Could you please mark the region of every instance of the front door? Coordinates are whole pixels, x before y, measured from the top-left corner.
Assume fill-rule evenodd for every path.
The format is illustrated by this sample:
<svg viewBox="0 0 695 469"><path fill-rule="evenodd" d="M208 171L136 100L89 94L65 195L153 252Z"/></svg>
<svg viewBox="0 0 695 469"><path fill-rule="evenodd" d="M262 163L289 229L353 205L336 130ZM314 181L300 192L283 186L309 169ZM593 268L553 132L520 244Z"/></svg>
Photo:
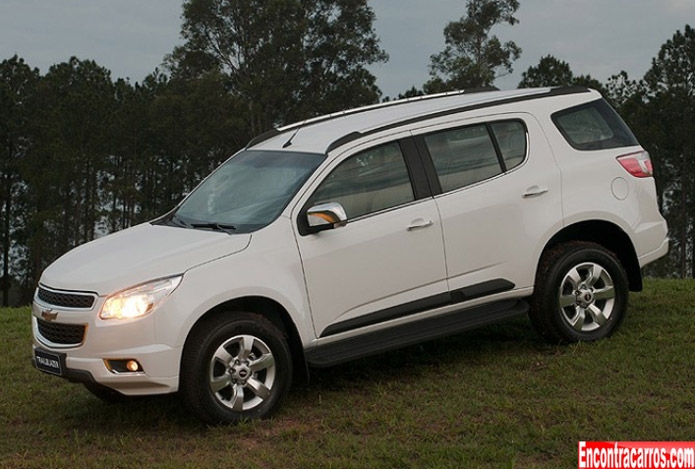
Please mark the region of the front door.
<svg viewBox="0 0 695 469"><path fill-rule="evenodd" d="M431 197L416 198L400 144L395 141L366 149L335 161L303 206L307 208L321 203L336 202L344 206L349 222L343 227L304 236L297 234L314 324L317 337L326 337L413 316L448 296L441 222L435 202Z"/></svg>

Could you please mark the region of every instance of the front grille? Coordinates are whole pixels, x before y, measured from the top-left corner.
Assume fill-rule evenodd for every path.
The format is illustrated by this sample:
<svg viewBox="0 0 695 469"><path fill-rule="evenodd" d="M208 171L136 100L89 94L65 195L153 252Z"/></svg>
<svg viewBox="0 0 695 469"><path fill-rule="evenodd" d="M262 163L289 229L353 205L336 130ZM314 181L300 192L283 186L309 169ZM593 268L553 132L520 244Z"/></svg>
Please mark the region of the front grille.
<svg viewBox="0 0 695 469"><path fill-rule="evenodd" d="M38 292L38 298L47 304L61 307L90 309L93 305L95 299L93 295L70 292L65 293L52 291L39 287Z"/></svg>
<svg viewBox="0 0 695 469"><path fill-rule="evenodd" d="M49 322L38 318L37 317L38 329L40 335L47 340L55 344L68 345L80 345L83 341L86 327L85 325L67 324Z"/></svg>

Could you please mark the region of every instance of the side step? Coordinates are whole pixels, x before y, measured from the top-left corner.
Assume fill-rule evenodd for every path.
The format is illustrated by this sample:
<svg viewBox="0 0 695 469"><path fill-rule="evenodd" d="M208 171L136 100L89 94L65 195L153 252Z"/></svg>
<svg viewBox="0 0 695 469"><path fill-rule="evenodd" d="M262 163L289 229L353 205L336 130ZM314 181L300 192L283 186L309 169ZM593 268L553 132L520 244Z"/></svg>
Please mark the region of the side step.
<svg viewBox="0 0 695 469"><path fill-rule="evenodd" d="M362 335L341 340L306 350L305 355L307 362L312 366L321 368L335 365L367 356L451 335L497 322L519 315L528 314L529 306L525 300L506 300L459 311L444 314L436 317L419 320L411 323L403 324L387 329L372 332Z"/></svg>

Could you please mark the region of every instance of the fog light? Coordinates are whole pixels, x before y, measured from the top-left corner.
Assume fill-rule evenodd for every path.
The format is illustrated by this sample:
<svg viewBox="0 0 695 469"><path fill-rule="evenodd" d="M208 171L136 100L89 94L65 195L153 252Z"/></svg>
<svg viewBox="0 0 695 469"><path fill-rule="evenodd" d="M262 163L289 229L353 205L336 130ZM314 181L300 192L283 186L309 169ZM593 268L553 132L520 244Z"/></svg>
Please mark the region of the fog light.
<svg viewBox="0 0 695 469"><path fill-rule="evenodd" d="M109 370L113 373L140 373L144 372L143 368L137 360L133 359L108 359L104 360L105 364Z"/></svg>

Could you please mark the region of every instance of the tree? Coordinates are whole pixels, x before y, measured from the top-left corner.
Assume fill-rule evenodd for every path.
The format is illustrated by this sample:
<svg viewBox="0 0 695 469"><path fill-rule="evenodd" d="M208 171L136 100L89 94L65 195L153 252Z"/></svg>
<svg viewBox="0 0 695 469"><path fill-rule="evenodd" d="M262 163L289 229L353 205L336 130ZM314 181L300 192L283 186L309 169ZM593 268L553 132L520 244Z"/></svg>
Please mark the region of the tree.
<svg viewBox="0 0 695 469"><path fill-rule="evenodd" d="M176 48L166 62L176 77L198 77L207 72L216 71L226 77L229 92L246 106L241 115L245 119L246 137L250 137L273 126L322 113L375 102L380 94L373 75L366 69L366 65L386 60L387 56L379 46L379 41L373 28L374 14L366 0L277 0L270 2L262 0L186 0L183 5L182 46Z"/></svg>
<svg viewBox="0 0 695 469"><path fill-rule="evenodd" d="M652 123L663 129L657 141L660 153L658 156L667 160L667 166L673 168L671 184L666 189L664 195L668 202L665 206L672 233L677 233L672 238L674 250L679 254L679 275L684 278L689 273L695 277L695 183L692 179L695 175L695 134L693 130L695 126L695 29L686 24L684 32L678 31L661 48L657 57L652 60L652 66L645 76L649 100L659 105L653 106Z"/></svg>
<svg viewBox="0 0 695 469"><path fill-rule="evenodd" d="M426 93L419 89L414 86L411 87L411 88L402 93L399 93L397 99L404 99L417 97L422 96Z"/></svg>
<svg viewBox="0 0 695 469"><path fill-rule="evenodd" d="M631 102L643 102L646 96L643 82L630 79L627 73L623 70L617 74L610 76L605 86L606 94L605 96L621 114L624 109ZM635 109L625 109L627 115L631 115Z"/></svg>
<svg viewBox="0 0 695 469"><path fill-rule="evenodd" d="M109 133L109 146L111 150L105 165L107 176L104 185L104 201L106 213L104 230L111 232L126 228L136 223L138 209L143 200L138 185L141 162L146 159L149 152L148 140L149 124L147 113L152 98L140 84L133 85L126 80L120 79L114 83L114 92L115 108Z"/></svg>
<svg viewBox="0 0 695 469"><path fill-rule="evenodd" d="M114 109L114 91L109 71L89 60L82 61L73 57L67 62L54 65L40 81L37 92L37 107L31 121L36 141L24 159L23 174L27 185L29 209L24 224L27 231L27 264L25 268L25 288L29 290L35 286L42 269L58 256L75 246L94 239L103 208L103 187L106 176L106 163L109 153L109 132Z"/></svg>
<svg viewBox="0 0 695 469"><path fill-rule="evenodd" d="M600 92L603 96L607 96L607 92L605 87L603 83L589 74L584 75L580 75L575 77L571 85L580 86L594 89Z"/></svg>
<svg viewBox="0 0 695 469"><path fill-rule="evenodd" d="M446 46L442 52L431 56L430 73L431 78L425 85L425 91L429 93L459 89L485 87L492 86L494 79L513 72L512 63L520 57L521 49L512 41L503 43L495 36L489 34L495 25L507 23L512 26L519 21L513 16L519 6L518 0L466 0L466 15L455 21L448 23L444 30Z"/></svg>
<svg viewBox="0 0 695 469"><path fill-rule="evenodd" d="M0 63L0 243L2 247L2 272L1 285L3 306L8 306L9 302L11 251L19 249L16 231L22 228L17 222L19 214L19 201L25 195L26 187L21 177L20 168L23 160L32 143L29 124L32 117L32 101L35 96L39 74L37 69L32 69L17 55Z"/></svg>
<svg viewBox="0 0 695 469"><path fill-rule="evenodd" d="M530 66L526 71L522 73L522 79L518 86L520 88L544 87L555 86L569 86L573 84L574 79L574 75L568 63L560 60L551 55L548 55L541 58L537 66Z"/></svg>
<svg viewBox="0 0 695 469"><path fill-rule="evenodd" d="M145 86L157 86L158 90L150 104L148 112L150 127L149 153L143 160L141 187L143 198L141 206L141 218L148 219L171 209L203 178L224 160L247 142L238 138L239 129L243 129L243 122L240 118L244 111L244 104L239 102L225 90L225 77L217 71L209 71L194 80L185 80L180 78L152 77L146 81Z"/></svg>
<svg viewBox="0 0 695 469"><path fill-rule="evenodd" d="M590 75L582 75L576 76L567 62L558 59L550 55L541 58L537 66L530 66L526 71L522 73L522 79L518 86L520 88L542 87L563 86L583 86L595 89L606 96L606 89L602 83Z"/></svg>

